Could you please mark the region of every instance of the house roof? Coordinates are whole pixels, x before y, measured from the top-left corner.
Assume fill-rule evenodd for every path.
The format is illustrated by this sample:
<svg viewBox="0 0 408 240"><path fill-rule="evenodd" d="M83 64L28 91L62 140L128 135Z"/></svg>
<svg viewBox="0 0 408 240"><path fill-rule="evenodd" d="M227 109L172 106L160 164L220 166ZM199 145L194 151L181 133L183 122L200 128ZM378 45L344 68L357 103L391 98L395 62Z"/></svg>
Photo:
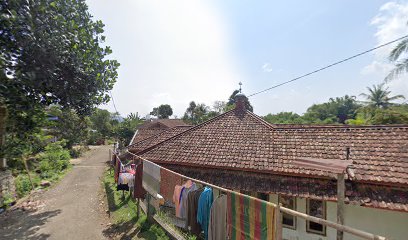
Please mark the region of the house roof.
<svg viewBox="0 0 408 240"><path fill-rule="evenodd" d="M153 146L174 136L182 132L187 130L192 127L191 125L187 125L185 126L178 126L171 128L167 130L161 131L158 133L154 135L144 139L138 142L136 142L132 144L127 147L129 151L136 154L142 152L140 151L146 150Z"/></svg>
<svg viewBox="0 0 408 240"><path fill-rule="evenodd" d="M347 158L353 162L356 181L408 186L408 125L366 126L312 126L294 125L286 126L269 124L259 117L246 110L234 109L210 120L173 136L145 150L141 156L154 162L193 166L260 172L311 177L333 177L330 173L324 171L302 167L292 164L292 160L304 157L343 160Z"/></svg>
<svg viewBox="0 0 408 240"><path fill-rule="evenodd" d="M148 120L146 121L137 128L135 135L132 140L131 144L142 141L143 140L149 138L162 132L170 128L173 128L177 126L190 126L180 119L156 119L152 120Z"/></svg>

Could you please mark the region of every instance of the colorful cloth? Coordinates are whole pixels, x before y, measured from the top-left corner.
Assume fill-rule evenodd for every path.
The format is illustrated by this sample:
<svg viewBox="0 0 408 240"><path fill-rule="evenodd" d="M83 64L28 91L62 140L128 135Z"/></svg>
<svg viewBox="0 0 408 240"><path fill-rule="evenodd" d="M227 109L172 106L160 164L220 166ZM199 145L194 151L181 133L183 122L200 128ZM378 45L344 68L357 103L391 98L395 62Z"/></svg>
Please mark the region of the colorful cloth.
<svg viewBox="0 0 408 240"><path fill-rule="evenodd" d="M148 192L152 195L154 196L160 193L160 184L161 180L160 171L160 167L157 165L151 162L145 161L143 161L143 186L146 190Z"/></svg>
<svg viewBox="0 0 408 240"><path fill-rule="evenodd" d="M176 214L175 212L176 217L180 217L180 209L179 207L180 203L179 199L180 199L181 192L183 188L183 186L177 185L176 185L174 189L173 198L173 203L175 204L175 208Z"/></svg>
<svg viewBox="0 0 408 240"><path fill-rule="evenodd" d="M210 215L210 212L213 201L213 193L212 188L208 187L205 187L199 198L197 216L197 221L201 226L204 232L205 238L206 239L208 239L208 227Z"/></svg>
<svg viewBox="0 0 408 240"><path fill-rule="evenodd" d="M199 224L197 222L197 217L198 203L200 196L204 189L202 188L197 190L191 191L188 195L188 199L187 203L188 207L187 216L187 221L188 229L194 234L199 235L201 232L201 228Z"/></svg>
<svg viewBox="0 0 408 240"><path fill-rule="evenodd" d="M208 239L211 240L227 239L227 197L226 195L222 195L217 198L212 205L211 209L209 225L208 230Z"/></svg>
<svg viewBox="0 0 408 240"><path fill-rule="evenodd" d="M134 198L140 198L144 199L146 194L146 190L144 189L142 185L143 173L143 165L141 162L136 168L135 178L134 191Z"/></svg>
<svg viewBox="0 0 408 240"><path fill-rule="evenodd" d="M263 201L252 199L250 197L228 192L228 211L227 218L228 234L231 240L257 239L256 240L274 239L275 230L274 227L274 222L275 208Z"/></svg>
<svg viewBox="0 0 408 240"><path fill-rule="evenodd" d="M179 209L180 207L180 217L183 219L187 219L188 203L188 196L191 191L197 190L196 184L195 183L191 183L193 184L189 187L184 187L184 188L181 194L180 204ZM187 226L188 225L184 226L187 227Z"/></svg>

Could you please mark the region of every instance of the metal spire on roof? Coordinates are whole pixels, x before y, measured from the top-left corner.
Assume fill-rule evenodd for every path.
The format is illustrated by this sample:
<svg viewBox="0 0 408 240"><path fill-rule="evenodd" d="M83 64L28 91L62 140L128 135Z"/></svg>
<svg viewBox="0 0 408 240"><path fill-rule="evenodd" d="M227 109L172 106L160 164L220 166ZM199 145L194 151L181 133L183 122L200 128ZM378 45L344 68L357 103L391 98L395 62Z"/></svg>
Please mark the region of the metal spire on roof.
<svg viewBox="0 0 408 240"><path fill-rule="evenodd" d="M242 88L241 90L242 82L239 82L240 88L239 89L239 93L242 93Z"/></svg>

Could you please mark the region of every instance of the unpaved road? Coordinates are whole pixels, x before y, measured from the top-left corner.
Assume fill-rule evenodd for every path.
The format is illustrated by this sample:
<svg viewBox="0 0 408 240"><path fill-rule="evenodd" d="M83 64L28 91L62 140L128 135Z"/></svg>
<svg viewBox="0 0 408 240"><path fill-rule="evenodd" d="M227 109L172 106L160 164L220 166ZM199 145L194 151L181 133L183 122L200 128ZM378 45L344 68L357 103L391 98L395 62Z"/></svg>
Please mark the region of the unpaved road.
<svg viewBox="0 0 408 240"><path fill-rule="evenodd" d="M33 200L40 200L43 204L38 211L29 213L21 210L15 210L0 215L0 239L4 240L13 239L60 239L105 239L102 232L107 221L100 200L101 178L104 171L109 154L108 152L109 146L103 146L94 148L88 152L75 164L73 168L56 186L52 186L50 190L39 194Z"/></svg>

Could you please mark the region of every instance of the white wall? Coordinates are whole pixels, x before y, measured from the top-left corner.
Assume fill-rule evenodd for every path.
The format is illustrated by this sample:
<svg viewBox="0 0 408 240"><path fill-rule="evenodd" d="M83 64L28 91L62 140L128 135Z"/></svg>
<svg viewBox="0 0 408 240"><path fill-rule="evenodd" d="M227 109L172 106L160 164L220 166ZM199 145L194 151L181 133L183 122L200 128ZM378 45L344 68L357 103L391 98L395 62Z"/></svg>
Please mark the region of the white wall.
<svg viewBox="0 0 408 240"><path fill-rule="evenodd" d="M387 237L392 240L401 240L408 239L408 213L384 210L364 207L353 205L345 205L345 225L371 233ZM329 227L326 228L326 236L306 232L306 221L298 217L296 220L296 230L285 228L283 228L283 239L290 240L329 240L336 239L336 230ZM327 220L334 222L336 222L336 202L327 202ZM306 198L296 198L296 210L300 212L306 213ZM270 202L278 203L278 196L275 194L270 194ZM362 239L345 233L344 240Z"/></svg>

